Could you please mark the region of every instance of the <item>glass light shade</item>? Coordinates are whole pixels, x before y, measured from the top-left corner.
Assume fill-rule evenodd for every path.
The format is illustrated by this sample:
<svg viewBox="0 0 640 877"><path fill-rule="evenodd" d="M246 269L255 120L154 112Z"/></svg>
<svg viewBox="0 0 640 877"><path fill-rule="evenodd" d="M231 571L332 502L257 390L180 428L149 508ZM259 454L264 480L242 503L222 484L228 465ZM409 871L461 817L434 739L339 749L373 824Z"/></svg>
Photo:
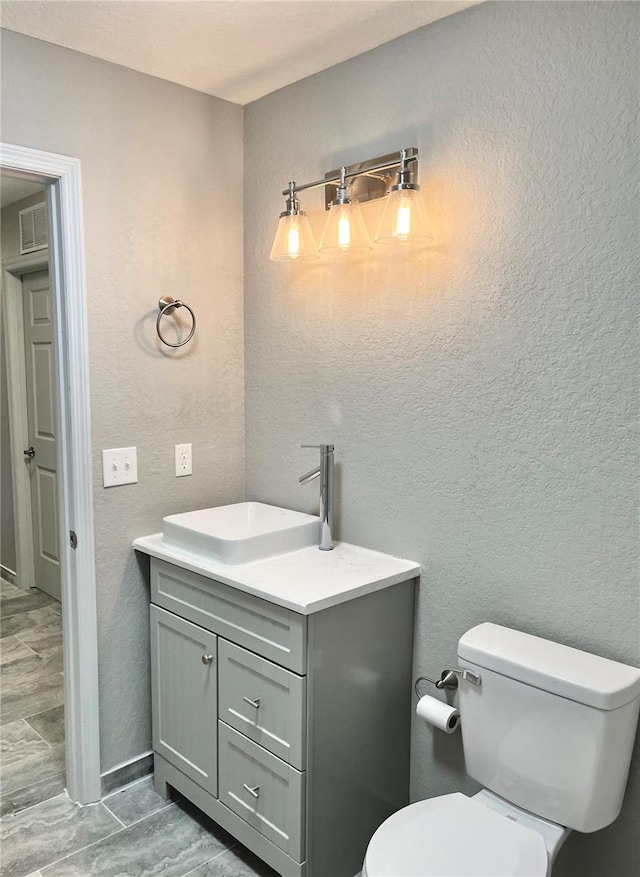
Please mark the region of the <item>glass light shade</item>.
<svg viewBox="0 0 640 877"><path fill-rule="evenodd" d="M292 215L287 214L280 217L278 226L270 255L270 259L274 261L299 261L315 259L319 258L316 243L305 212L300 211Z"/></svg>
<svg viewBox="0 0 640 877"><path fill-rule="evenodd" d="M331 205L320 242L319 249L321 253L334 255L349 254L357 252L366 252L373 249L373 244L356 201L350 201L345 203Z"/></svg>
<svg viewBox="0 0 640 877"><path fill-rule="evenodd" d="M391 190L387 198L384 209L375 238L376 243L402 245L409 245L415 243L423 243L434 239L418 189L403 189Z"/></svg>

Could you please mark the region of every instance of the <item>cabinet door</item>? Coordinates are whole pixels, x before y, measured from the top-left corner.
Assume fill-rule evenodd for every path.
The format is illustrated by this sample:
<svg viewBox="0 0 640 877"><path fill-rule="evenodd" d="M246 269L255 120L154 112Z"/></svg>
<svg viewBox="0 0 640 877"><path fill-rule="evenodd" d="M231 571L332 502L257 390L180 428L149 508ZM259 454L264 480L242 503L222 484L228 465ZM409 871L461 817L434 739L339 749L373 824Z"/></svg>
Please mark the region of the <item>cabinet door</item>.
<svg viewBox="0 0 640 877"><path fill-rule="evenodd" d="M153 746L156 751L204 789L217 797L217 636L164 610L151 605L151 637Z"/></svg>

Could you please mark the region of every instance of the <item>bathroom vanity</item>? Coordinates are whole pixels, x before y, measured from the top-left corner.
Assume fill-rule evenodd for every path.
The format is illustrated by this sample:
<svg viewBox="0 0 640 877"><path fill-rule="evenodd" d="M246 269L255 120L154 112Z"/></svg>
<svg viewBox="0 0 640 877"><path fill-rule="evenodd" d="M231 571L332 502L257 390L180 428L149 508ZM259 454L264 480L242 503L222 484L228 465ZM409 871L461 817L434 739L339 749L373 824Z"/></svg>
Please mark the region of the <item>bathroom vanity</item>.
<svg viewBox="0 0 640 877"><path fill-rule="evenodd" d="M281 874L291 877L351 877L360 870L368 841L378 825L408 802L414 586L420 571L416 564L341 542L330 552L309 547L256 562L228 565L165 545L160 534L136 540L133 547L150 555L153 730L156 790L166 798L171 785Z"/></svg>

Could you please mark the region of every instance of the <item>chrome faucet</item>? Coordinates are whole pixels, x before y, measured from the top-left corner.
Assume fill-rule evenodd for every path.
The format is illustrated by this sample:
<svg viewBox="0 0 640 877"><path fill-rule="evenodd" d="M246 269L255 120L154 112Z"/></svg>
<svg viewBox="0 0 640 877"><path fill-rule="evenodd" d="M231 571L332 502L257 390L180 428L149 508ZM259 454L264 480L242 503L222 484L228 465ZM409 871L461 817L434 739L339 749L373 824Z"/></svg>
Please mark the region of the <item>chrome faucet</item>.
<svg viewBox="0 0 640 877"><path fill-rule="evenodd" d="M333 550L332 534L333 526L334 487L334 444L322 444L320 445L302 445L303 448L318 448L320 452L320 464L309 472L299 478L300 483L305 484L318 477L320 478L320 531L319 550Z"/></svg>

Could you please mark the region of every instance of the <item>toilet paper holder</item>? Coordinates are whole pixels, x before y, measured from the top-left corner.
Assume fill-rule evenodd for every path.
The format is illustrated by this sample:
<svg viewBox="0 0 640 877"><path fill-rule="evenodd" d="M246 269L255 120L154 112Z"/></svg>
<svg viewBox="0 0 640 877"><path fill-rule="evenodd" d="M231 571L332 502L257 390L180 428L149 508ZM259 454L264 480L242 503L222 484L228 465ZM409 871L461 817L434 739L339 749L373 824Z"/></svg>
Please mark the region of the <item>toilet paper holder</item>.
<svg viewBox="0 0 640 877"><path fill-rule="evenodd" d="M423 696L419 690L419 686L421 682L427 682L434 685L437 689L453 690L457 689L459 683L459 679L463 679L476 686L481 685L481 676L469 670L456 668L442 670L440 680L435 680L425 676L419 677L415 683L415 692L418 697Z"/></svg>

